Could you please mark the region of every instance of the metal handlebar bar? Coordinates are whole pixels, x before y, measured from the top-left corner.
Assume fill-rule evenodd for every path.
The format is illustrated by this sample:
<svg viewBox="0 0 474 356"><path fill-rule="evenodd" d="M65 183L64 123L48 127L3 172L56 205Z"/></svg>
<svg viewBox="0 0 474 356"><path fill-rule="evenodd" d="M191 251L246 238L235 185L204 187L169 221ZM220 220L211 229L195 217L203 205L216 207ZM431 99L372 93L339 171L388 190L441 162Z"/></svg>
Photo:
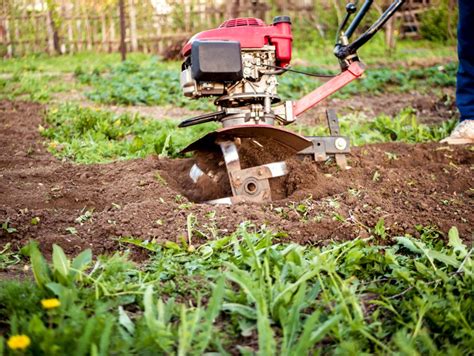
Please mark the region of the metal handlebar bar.
<svg viewBox="0 0 474 356"><path fill-rule="evenodd" d="M334 52L335 55L339 60L344 61L349 57L355 55L358 49L370 40L405 2L405 0L395 0L375 22L370 27L370 28L350 44L344 44L339 42L335 45ZM346 38L350 38L361 21L368 11L374 0L366 0L364 4L356 16L343 36Z"/></svg>

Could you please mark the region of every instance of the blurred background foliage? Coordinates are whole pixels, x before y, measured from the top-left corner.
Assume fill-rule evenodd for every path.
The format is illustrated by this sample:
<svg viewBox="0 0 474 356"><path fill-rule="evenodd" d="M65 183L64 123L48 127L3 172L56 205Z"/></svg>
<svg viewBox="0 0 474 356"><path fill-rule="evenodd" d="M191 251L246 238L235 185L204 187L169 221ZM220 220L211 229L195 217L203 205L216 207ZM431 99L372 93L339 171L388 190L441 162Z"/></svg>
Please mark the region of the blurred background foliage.
<svg viewBox="0 0 474 356"><path fill-rule="evenodd" d="M119 52L121 27L118 2L123 1L124 9L125 44L127 51L159 54L171 59L176 58L183 43L193 34L202 30L216 27L226 19L233 17L259 17L270 23L274 16L283 14L291 16L296 48L324 47L333 42L337 27L344 15L347 0L232 0L226 1L220 0L106 0L102 1L82 0L1 0L0 5L0 57L7 57L27 55L37 53L61 54L88 51ZM399 39L421 39L448 44L454 44L456 37L457 13L457 0L406 0L405 5L385 27L384 45L390 54ZM392 0L376 0L359 31L365 30L390 4ZM359 8L364 0L352 0Z"/></svg>

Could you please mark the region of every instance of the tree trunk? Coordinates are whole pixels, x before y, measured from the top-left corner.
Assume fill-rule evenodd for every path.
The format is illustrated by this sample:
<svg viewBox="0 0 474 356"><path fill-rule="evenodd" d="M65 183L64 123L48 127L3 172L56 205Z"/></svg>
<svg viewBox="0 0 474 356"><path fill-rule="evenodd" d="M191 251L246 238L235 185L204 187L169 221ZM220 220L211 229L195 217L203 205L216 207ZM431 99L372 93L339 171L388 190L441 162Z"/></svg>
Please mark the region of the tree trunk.
<svg viewBox="0 0 474 356"><path fill-rule="evenodd" d="M122 62L126 60L126 51L127 53L125 39L126 35L125 20L125 13L124 0L119 0L119 4L120 24L120 49Z"/></svg>

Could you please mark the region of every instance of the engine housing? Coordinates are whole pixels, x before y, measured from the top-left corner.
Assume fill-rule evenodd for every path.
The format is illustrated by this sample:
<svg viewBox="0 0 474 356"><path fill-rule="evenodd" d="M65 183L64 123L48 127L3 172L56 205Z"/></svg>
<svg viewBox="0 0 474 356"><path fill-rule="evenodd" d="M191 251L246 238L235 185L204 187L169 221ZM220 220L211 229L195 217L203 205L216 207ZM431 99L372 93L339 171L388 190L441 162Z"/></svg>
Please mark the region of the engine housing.
<svg viewBox="0 0 474 356"><path fill-rule="evenodd" d="M262 20L253 18L239 18L226 21L219 28L199 33L191 38L182 50L185 60L182 66L181 85L184 95L195 99L207 96L225 96L216 101L217 106L232 107L262 102L265 97L270 97L270 103L280 102L276 92L277 83L276 76L283 71L274 68L288 65L291 59L291 23L289 17L285 16L275 17L272 25L268 26ZM230 100L230 96L237 100Z"/></svg>

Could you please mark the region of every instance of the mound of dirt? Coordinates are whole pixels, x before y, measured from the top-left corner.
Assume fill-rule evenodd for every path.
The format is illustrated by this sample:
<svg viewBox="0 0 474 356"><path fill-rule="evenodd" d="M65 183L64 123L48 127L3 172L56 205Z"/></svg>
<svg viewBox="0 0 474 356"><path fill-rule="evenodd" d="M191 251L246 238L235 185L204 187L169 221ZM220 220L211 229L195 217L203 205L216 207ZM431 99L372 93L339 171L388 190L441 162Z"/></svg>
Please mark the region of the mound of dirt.
<svg viewBox="0 0 474 356"><path fill-rule="evenodd" d="M189 200L200 203L219 198L231 196L232 193L223 155L219 146L215 145L211 150L196 152L194 162L204 173L195 184L189 176L190 169L190 165L183 162L183 169L179 173L178 187ZM258 138L238 138L235 143L239 153L239 160L242 169L258 166L274 162L284 161L296 154L294 150L286 146L271 138L265 137ZM271 180L272 199L282 199L287 197L286 190L285 178L276 178Z"/></svg>
<svg viewBox="0 0 474 356"><path fill-rule="evenodd" d="M51 156L44 147L36 128L42 123L43 108L37 104L2 101L0 105L1 144L0 159L0 222L6 222L17 231L9 233L3 228L0 232L0 245L11 243L18 248L31 239L37 240L44 251L49 254L54 243L61 245L70 254L91 247L95 254L110 253L131 246L123 246L117 241L120 236L133 236L148 240L179 242L188 235L188 216L192 214L192 242L197 244L218 234L224 234L234 231L240 222L248 220L257 225L264 224L275 230L288 233L286 239L301 243L326 243L331 240L342 240L368 236L368 228L373 228L380 218L384 219L388 234L416 233L415 225L435 226L445 233L453 226L457 226L463 238L471 245L474 214L473 197L473 175L474 154L473 147L466 146L450 147L435 143L414 145L398 143L377 144L353 149L349 161L351 169L343 172L333 164L319 164L290 160L291 174L284 178L285 193L289 197L269 204L256 205L216 206L190 203L185 196L193 183L185 180L193 161L189 159L159 159L155 157L107 164L81 165L60 161ZM133 249L137 259L140 253Z"/></svg>

